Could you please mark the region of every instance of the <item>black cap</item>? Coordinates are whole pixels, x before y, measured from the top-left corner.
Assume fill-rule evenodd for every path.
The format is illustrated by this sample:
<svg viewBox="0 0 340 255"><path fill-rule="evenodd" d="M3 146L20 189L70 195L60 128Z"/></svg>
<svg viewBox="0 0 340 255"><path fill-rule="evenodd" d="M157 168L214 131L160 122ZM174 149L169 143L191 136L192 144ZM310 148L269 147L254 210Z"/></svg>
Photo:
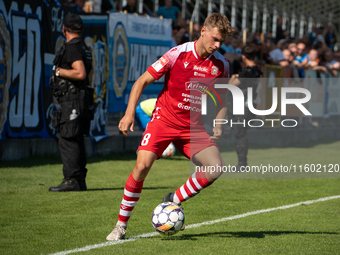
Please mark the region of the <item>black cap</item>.
<svg viewBox="0 0 340 255"><path fill-rule="evenodd" d="M70 13L66 15L64 19L63 24L65 27L70 29L74 31L78 31L81 32L83 28L83 22L79 15L77 14L72 14Z"/></svg>

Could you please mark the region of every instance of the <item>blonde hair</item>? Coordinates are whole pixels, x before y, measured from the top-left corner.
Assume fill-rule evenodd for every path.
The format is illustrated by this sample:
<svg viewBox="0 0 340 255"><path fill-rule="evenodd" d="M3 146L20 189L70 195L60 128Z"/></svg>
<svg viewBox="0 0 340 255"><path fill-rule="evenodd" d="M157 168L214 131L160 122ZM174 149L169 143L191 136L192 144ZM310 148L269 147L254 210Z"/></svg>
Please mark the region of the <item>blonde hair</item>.
<svg viewBox="0 0 340 255"><path fill-rule="evenodd" d="M228 36L232 36L235 30L231 27L231 24L226 16L219 13L211 13L206 19L203 25L204 26L210 29L213 28L217 27L223 38L227 37Z"/></svg>

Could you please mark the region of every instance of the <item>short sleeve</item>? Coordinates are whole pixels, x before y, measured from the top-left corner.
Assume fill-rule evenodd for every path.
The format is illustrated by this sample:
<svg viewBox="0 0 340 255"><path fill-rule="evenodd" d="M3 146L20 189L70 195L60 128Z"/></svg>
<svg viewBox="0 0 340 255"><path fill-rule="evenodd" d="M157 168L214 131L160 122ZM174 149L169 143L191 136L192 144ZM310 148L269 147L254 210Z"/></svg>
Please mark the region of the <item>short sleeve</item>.
<svg viewBox="0 0 340 255"><path fill-rule="evenodd" d="M176 46L175 48L173 48L164 54L163 56L150 66L148 67L147 71L157 80L159 79L165 74L172 69L173 66L179 54Z"/></svg>
<svg viewBox="0 0 340 255"><path fill-rule="evenodd" d="M180 10L177 6L173 6L175 7L175 11L176 15L177 16L180 11Z"/></svg>
<svg viewBox="0 0 340 255"><path fill-rule="evenodd" d="M69 62L70 66L73 62L80 60L83 60L83 54L77 44L71 44L69 45L68 45L65 58L68 64Z"/></svg>

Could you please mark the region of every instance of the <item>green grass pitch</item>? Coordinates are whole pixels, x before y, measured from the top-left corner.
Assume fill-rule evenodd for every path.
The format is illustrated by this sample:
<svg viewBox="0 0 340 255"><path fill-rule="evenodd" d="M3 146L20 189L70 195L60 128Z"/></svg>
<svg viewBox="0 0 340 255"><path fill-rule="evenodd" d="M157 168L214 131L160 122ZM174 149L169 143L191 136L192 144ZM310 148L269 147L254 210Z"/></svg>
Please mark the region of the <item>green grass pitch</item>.
<svg viewBox="0 0 340 255"><path fill-rule="evenodd" d="M105 238L111 231L116 222L125 182L135 163L136 154L114 155L88 158L88 192L49 193L47 188L60 184L62 177L60 157L40 157L10 162L0 162L0 254L50 254L107 242ZM277 254L340 254L340 198L327 201L259 214L214 224L187 229L169 238L160 235L77 253L78 254ZM222 178L193 198L182 204L187 226L197 223L219 219L263 209L272 208L325 197L340 195L340 178ZM152 211L161 201L164 195L174 190L183 184L189 176L189 161L178 155L171 159L161 159L156 162L144 183L142 195L133 212L128 227L127 238L154 232L151 222ZM269 164L330 164L340 164L340 141L313 144L303 147L277 148L250 148L249 153L249 165ZM236 164L236 155L234 148L230 148L222 154L232 164Z"/></svg>

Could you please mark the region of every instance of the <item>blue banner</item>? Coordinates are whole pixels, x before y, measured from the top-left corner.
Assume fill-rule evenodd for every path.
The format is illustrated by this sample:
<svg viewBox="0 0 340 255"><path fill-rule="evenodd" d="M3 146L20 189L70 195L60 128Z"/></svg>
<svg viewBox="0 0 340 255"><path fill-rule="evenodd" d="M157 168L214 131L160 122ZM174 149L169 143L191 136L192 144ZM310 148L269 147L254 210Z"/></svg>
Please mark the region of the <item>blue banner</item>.
<svg viewBox="0 0 340 255"><path fill-rule="evenodd" d="M112 13L109 18L110 44L110 70L109 111L110 113L125 111L131 89L134 83L146 70L149 66L155 62L167 51L171 48L171 21L166 19L153 18L131 14L116 13ZM164 85L164 76L163 78L148 86L142 94L141 101L150 98L156 98Z"/></svg>
<svg viewBox="0 0 340 255"><path fill-rule="evenodd" d="M52 63L56 53L65 41L62 31L62 23L66 13L76 13L76 6L66 7L59 4L56 0L46 1L27 0L25 1L0 1L0 139L26 137L32 137L49 138L57 136L57 132L51 125L52 114L56 107L56 102L53 98L49 80L52 74ZM81 15L84 23L84 31L81 35L92 52L93 62L92 82L90 86L94 88L95 114L94 119L91 123L90 132L91 136L105 136L108 104L108 98L107 88L109 73L109 58L107 28L108 24L108 15Z"/></svg>

